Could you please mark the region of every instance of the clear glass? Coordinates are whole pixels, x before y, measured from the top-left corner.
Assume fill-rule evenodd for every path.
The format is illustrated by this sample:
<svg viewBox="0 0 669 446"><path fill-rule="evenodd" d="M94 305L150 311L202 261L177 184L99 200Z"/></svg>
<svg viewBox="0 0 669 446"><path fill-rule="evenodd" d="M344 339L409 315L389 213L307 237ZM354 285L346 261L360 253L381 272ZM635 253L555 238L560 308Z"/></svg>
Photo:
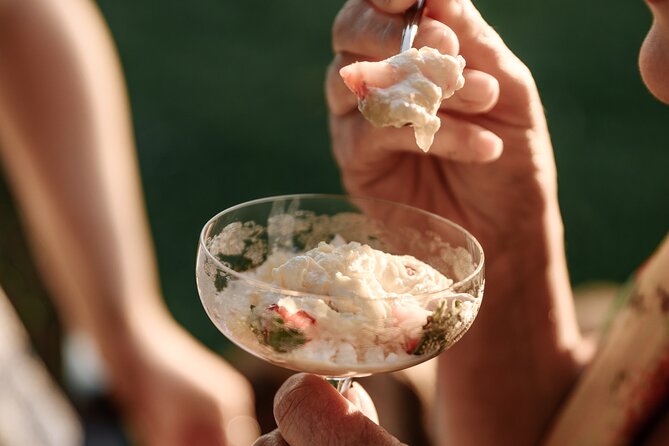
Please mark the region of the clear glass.
<svg viewBox="0 0 669 446"><path fill-rule="evenodd" d="M338 389L344 391L353 377L403 369L430 359L454 344L471 326L481 304L484 287L484 254L478 241L463 228L444 218L416 208L383 200L342 196L309 194L273 197L256 200L231 207L212 218L203 228L199 243L196 271L197 284L202 303L210 319L232 342L253 355L285 368L322 375L330 379L339 380ZM354 241L394 255L411 255L453 280L448 286L421 294L368 297L353 295L322 295L282 288L270 279L272 268L279 265L277 258L288 259L318 246L319 242Z"/></svg>

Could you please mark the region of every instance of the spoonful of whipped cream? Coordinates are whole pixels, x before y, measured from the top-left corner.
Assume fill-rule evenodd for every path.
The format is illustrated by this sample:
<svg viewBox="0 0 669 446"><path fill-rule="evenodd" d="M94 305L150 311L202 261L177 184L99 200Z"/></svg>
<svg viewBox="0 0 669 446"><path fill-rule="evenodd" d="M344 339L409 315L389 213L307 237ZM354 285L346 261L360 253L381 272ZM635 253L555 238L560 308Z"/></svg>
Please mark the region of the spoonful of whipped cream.
<svg viewBox="0 0 669 446"><path fill-rule="evenodd" d="M405 26L403 34L400 53L382 61L374 62L362 61L343 67L339 72L346 85L358 97L358 108L366 119L375 127L402 127L408 125L413 127L417 144L424 152L428 151L440 126L440 120L437 114L442 101L450 97L458 90L464 86L463 70L466 62L462 56L445 55L430 47L412 48L413 41L418 30L418 24L422 16L425 0L420 0L405 13Z"/></svg>

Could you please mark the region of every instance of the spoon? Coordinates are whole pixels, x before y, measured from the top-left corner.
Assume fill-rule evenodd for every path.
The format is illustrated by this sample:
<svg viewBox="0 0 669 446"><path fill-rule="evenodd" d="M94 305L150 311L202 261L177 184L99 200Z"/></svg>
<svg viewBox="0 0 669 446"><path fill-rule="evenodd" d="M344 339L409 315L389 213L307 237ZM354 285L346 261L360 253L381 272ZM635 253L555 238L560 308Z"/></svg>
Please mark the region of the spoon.
<svg viewBox="0 0 669 446"><path fill-rule="evenodd" d="M418 25L422 16L425 4L425 0L418 0L414 5L405 12L405 25L402 35L400 48L400 52L403 52L411 48L418 30Z"/></svg>

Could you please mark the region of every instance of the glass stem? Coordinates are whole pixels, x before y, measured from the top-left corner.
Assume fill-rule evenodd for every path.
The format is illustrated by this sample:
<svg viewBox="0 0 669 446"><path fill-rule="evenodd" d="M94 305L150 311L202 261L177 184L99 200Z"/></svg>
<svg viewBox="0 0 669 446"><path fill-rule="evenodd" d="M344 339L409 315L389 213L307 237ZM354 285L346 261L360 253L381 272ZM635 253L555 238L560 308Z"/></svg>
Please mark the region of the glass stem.
<svg viewBox="0 0 669 446"><path fill-rule="evenodd" d="M326 377L325 380L334 387L340 394L344 394L350 387L352 383L352 378L349 377L345 378L333 377Z"/></svg>

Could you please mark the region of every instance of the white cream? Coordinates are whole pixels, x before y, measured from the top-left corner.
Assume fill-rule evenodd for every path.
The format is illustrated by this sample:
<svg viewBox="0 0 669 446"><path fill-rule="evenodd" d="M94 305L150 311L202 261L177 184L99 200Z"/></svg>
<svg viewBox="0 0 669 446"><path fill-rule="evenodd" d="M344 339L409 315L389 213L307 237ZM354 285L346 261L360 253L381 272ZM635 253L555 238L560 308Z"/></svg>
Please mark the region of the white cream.
<svg viewBox="0 0 669 446"><path fill-rule="evenodd" d="M460 56L444 55L434 48L424 47L419 50L413 48L380 62L358 62L343 68L340 72L346 84L358 97L358 108L373 125L380 127L413 125L417 144L424 151L428 151L440 126L440 120L437 115L441 102L450 97L464 85L463 69L466 61Z"/></svg>
<svg viewBox="0 0 669 446"><path fill-rule="evenodd" d="M406 255L402 256L392 255L356 242L352 242L337 247L322 241L317 247L305 253L294 257L272 271L272 282L288 289L329 296L354 296L370 299L416 295L448 288L453 282L433 268L411 256Z"/></svg>
<svg viewBox="0 0 669 446"><path fill-rule="evenodd" d="M427 264L411 256L392 255L359 243L336 241L332 244L322 242L316 248L300 254L275 252L256 270L243 273L250 279L267 283L280 288L300 292L299 296L265 290L251 286L244 280L233 281L219 293L221 325L235 339L252 350L259 341L278 351L270 353L277 362L292 368L330 375L361 374L395 369L422 361L413 351L423 336L426 323L440 302L447 301L452 280ZM453 330L461 330L473 320L477 306L466 299L460 300L465 318L455 323ZM305 342L281 351L277 350L285 340L286 330L299 330L295 336ZM280 333L278 337L267 337L268 332ZM431 297L425 295L442 291Z"/></svg>

